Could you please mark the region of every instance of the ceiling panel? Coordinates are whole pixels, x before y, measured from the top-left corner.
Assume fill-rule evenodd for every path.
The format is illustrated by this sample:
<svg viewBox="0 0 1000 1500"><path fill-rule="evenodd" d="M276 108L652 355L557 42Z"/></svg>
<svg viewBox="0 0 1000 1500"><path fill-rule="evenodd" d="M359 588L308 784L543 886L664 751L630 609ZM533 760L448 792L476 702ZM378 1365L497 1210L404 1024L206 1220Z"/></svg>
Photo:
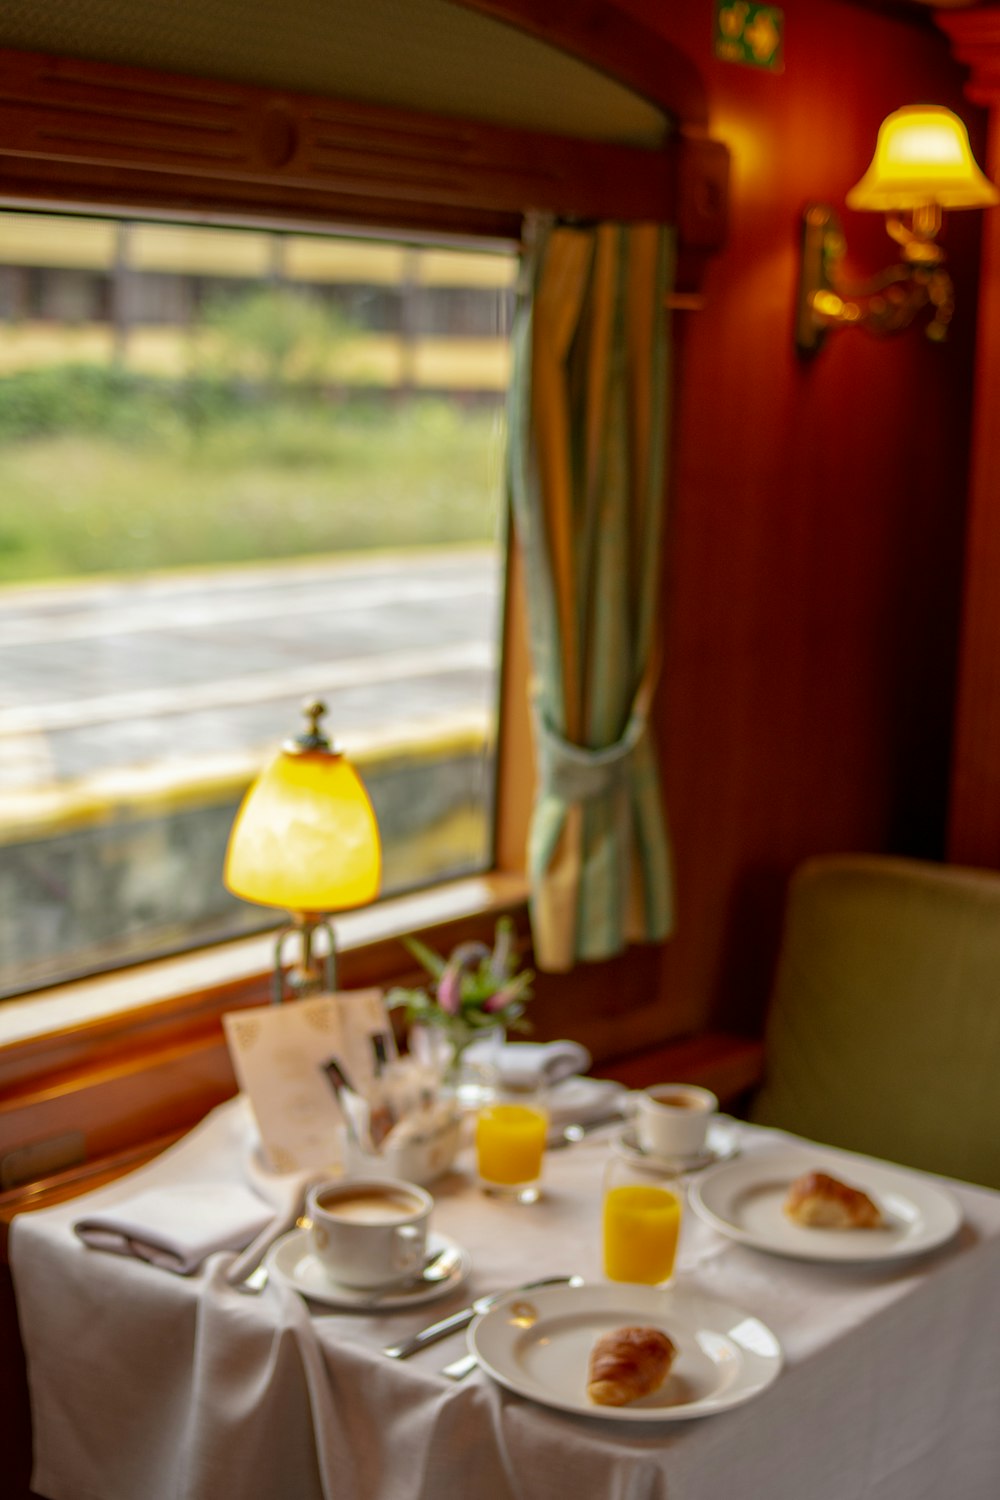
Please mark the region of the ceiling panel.
<svg viewBox="0 0 1000 1500"><path fill-rule="evenodd" d="M467 12L446 0L173 0L156 5L147 0L5 0L0 10L0 46L189 74L202 77L416 108L558 133L638 144L659 144L666 130L662 113L600 72L493 20Z"/></svg>

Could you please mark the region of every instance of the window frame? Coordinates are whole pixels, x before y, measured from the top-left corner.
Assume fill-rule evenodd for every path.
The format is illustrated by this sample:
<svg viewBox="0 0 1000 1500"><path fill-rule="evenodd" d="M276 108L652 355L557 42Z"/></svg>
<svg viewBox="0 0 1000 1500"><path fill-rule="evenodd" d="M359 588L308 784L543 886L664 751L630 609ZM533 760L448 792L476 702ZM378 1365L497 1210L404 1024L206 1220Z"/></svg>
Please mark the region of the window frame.
<svg viewBox="0 0 1000 1500"><path fill-rule="evenodd" d="M127 974L134 1005L182 996L187 987L209 982L218 965L213 957L203 965L208 978L202 982L192 957L201 949L214 955L224 950L236 971L244 972L255 938L266 938L280 926L279 914L258 907L255 923L230 921L228 936L219 915L213 933L186 946L183 934L158 943L151 938L144 953L138 942L131 954L116 954L103 965L86 950L80 958L67 951L60 975L17 977L0 992L0 1095L2 1099L4 1046L28 1036L101 1018L106 1007L92 1004L94 984L113 984L117 976ZM451 914L465 914L478 878L496 870L497 826L500 812L496 784L482 800L482 857L454 861L451 873L414 872L391 885L384 879L382 905L392 896L396 932L411 932L424 908L424 894L428 887L450 892L438 903L434 920L449 920ZM305 238L353 244L359 257L374 244L377 249L398 239L404 253L472 255L503 262L506 268L503 295L511 293L517 268L511 266L516 244L467 235L358 234L354 228L313 224ZM483 736L472 751L499 764L498 739L504 689L501 677L503 638L506 628L508 576L506 570L511 534L497 534L492 544L498 554L494 571L499 583L499 611L490 634L490 689L482 699L485 720L472 731ZM162 225L164 215L144 215L137 209L96 208L84 201L73 205L38 203L32 206L50 220L92 220L96 228L146 228L151 223ZM364 779L377 774L378 749L368 750L363 741L351 752ZM252 229L236 214L229 218L217 211L208 227L240 235ZM233 797L233 811L246 785L239 768L225 776L226 794ZM178 213L170 215L170 224L182 229L206 227L204 219L196 215ZM347 921L345 940L350 946L363 945L365 926L356 937L355 924ZM288 225L271 225L259 232L277 237L290 230ZM174 973L176 958L185 977L178 983L165 977ZM0 175L0 214L13 208L3 195ZM271 973L267 957L255 963L260 974ZM36 1019L10 1020L12 1007ZM394 756L406 746L405 739L390 746ZM489 895L478 903L492 909L494 899ZM43 586L45 580L29 580L28 587ZM408 892L414 892L412 902L401 904ZM377 805L379 793L368 781ZM497 344L505 342L503 333L496 334ZM287 284L295 287L296 278L289 276Z"/></svg>
<svg viewBox="0 0 1000 1500"><path fill-rule="evenodd" d="M519 241L525 217L534 211L674 223L679 237L678 293L697 291L706 260L725 240L729 153L706 134L705 96L689 63L660 39L618 16L610 34L588 21L559 20L557 44L595 62L602 46L614 40L615 71L628 82L627 53L640 69L640 92L674 113L676 128L659 148L608 145L391 108L2 49L5 130L0 148L0 207L143 213L147 217L289 229L346 226ZM0 1029L0 1163L23 1142L79 1133L86 1162L136 1151L140 1143L182 1132L235 1087L219 1023L223 1010L270 1000L271 958L257 937L219 946L198 957L149 961L103 980L89 979L3 1002L24 1021L28 1006L57 1017L54 1024L5 1043ZM406 896L379 905L385 927L374 937L357 913L335 923L343 942L342 981L347 987L406 979L413 969L398 936L417 927L441 947L468 936L488 936L499 911L514 913L522 943L528 946L525 850L533 780L523 573L517 551L509 545L502 645L494 872L440 889L437 914ZM127 988L130 1002L114 1016L87 1013L95 984ZM522 25L521 5L471 2L470 6ZM50 1177L68 1165L57 1150L38 1156L38 1174ZM316 141L340 131L350 136L350 152L332 154ZM635 49L640 31L652 46Z"/></svg>

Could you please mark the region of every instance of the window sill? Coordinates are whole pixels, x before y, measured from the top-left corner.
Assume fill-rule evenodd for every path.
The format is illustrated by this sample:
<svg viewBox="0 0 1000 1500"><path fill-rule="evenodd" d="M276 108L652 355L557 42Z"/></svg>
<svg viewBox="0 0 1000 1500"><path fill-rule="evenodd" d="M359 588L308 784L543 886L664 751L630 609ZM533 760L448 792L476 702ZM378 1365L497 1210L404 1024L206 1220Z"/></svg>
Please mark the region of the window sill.
<svg viewBox="0 0 1000 1500"><path fill-rule="evenodd" d="M173 1009L218 991L269 992L274 958L274 933L268 933L112 974L86 979L4 1002L0 1009L0 1065L7 1049L85 1028L121 1025L139 1011L146 1020L151 1008ZM417 930L422 931L477 917L490 918L527 902L527 883L521 875L493 874L454 881L419 893L393 898L336 918L333 923L341 970L352 987L355 980L375 982L385 964L374 959L378 947Z"/></svg>
<svg viewBox="0 0 1000 1500"><path fill-rule="evenodd" d="M265 936L6 1003L0 1012L5 1031L0 1046L0 1184L11 1189L51 1180L68 1171L74 1179L109 1160L131 1160L189 1129L237 1089L221 1019L226 1012L270 1003L274 938ZM442 952L472 937L490 938L497 915L510 912L524 941L527 931L524 881L516 876L489 875L379 904L336 920L341 985L348 989L421 981L422 970L401 945L400 937L417 930Z"/></svg>

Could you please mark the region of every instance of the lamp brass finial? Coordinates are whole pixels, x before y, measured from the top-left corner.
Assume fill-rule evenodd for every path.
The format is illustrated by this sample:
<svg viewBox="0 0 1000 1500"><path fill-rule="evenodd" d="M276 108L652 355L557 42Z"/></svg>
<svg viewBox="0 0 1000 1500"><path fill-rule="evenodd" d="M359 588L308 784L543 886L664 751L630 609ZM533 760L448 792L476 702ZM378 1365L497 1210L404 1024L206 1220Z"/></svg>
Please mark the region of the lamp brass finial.
<svg viewBox="0 0 1000 1500"><path fill-rule="evenodd" d="M327 705L322 699L306 700L301 707L306 720L306 729L294 740L287 743L284 749L291 753L302 753L312 751L332 751L331 742L321 727L320 721L327 712Z"/></svg>
<svg viewBox="0 0 1000 1500"><path fill-rule="evenodd" d="M310 739L321 733L319 726L320 721L327 711L327 706L325 702L319 699L315 699L306 702L303 706L303 712L307 720Z"/></svg>

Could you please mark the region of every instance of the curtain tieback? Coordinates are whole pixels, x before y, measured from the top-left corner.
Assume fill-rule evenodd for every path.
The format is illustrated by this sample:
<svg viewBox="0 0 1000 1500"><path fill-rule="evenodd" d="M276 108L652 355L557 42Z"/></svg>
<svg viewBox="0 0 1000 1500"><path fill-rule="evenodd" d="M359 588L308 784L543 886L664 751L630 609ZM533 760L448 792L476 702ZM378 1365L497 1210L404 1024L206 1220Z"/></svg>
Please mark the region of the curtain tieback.
<svg viewBox="0 0 1000 1500"><path fill-rule="evenodd" d="M540 778L543 790L568 802L582 802L612 793L624 785L631 760L647 729L646 714L637 710L632 713L624 733L618 741L607 747L592 749L574 744L566 740L539 718L538 735Z"/></svg>

